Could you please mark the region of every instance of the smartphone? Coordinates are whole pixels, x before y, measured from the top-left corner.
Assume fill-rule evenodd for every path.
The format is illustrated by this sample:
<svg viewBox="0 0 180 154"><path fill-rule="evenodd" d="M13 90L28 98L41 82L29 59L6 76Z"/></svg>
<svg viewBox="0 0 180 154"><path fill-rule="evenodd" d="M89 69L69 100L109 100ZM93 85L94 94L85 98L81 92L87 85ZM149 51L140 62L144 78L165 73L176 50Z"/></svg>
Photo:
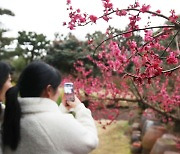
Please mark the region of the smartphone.
<svg viewBox="0 0 180 154"><path fill-rule="evenodd" d="M64 91L65 97L67 101L75 101L74 90L74 86L72 82L67 82L65 83L64 84Z"/></svg>

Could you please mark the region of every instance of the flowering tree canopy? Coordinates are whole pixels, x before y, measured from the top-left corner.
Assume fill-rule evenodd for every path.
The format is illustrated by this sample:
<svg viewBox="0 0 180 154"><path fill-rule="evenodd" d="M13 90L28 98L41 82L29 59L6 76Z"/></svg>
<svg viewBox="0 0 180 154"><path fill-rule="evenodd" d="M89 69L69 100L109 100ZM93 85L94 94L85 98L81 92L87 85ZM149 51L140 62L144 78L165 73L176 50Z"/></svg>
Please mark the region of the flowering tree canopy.
<svg viewBox="0 0 180 154"><path fill-rule="evenodd" d="M63 24L72 30L79 26L84 26L91 23L96 24L98 20L102 19L106 22L110 22L114 15L120 17L118 18L126 17L129 21L128 27L123 31L119 32L115 31L108 27L106 33L106 37L102 40L100 44L96 44L93 40L93 38L89 38L88 42L93 51L87 58L90 61L99 69L100 75L92 76L93 68L87 68L83 62L79 60L74 65L77 72L77 77L74 82L77 89L77 93L81 95L84 94L90 102L89 107L93 109L101 108L105 110L108 106L112 106L115 109L121 104L118 102L125 101L138 102L146 107L150 107L170 120L180 121L180 60L179 40L180 22L178 21L178 17L175 13L175 10L170 10L169 16L162 15L160 10L152 11L150 5L141 4L137 1L128 7L123 9L115 8L113 4L110 0L101 0L103 7L102 15L98 16L91 14L84 13L79 9L74 9L70 0L67 0L67 4L69 13L69 22L64 22ZM140 21L143 20L144 14L147 14L149 19L158 18L164 18L167 22L163 25L151 26L149 22L143 27L139 26ZM135 36L137 32L143 32L142 35L143 40L139 42L134 36ZM114 117L109 113L109 118L113 119ZM125 39L125 44L120 40ZM113 111L116 111L113 113L118 113L118 109ZM171 44L176 43L175 47Z"/></svg>

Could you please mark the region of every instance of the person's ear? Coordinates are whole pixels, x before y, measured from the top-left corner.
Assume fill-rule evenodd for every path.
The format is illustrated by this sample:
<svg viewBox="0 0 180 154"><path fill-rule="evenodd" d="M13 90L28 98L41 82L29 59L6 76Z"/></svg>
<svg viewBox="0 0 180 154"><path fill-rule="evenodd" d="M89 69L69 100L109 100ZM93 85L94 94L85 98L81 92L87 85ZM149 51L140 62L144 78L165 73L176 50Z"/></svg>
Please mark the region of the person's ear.
<svg viewBox="0 0 180 154"><path fill-rule="evenodd" d="M46 94L48 98L51 98L53 91L51 84L50 86L49 84L46 88Z"/></svg>
<svg viewBox="0 0 180 154"><path fill-rule="evenodd" d="M50 98L51 98L52 94L52 89L51 85L48 85L43 91L41 95L41 97Z"/></svg>

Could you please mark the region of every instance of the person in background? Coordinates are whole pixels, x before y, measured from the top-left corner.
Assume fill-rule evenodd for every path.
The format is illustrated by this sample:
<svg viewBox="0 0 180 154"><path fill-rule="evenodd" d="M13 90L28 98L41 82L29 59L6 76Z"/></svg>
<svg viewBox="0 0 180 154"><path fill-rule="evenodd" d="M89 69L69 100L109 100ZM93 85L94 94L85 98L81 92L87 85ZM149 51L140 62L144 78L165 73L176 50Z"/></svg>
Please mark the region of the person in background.
<svg viewBox="0 0 180 154"><path fill-rule="evenodd" d="M67 102L63 97L63 101L59 107L56 102L60 94L60 89L61 77L59 71L53 67L43 62L38 61L31 63L25 68L20 76L16 86L9 89L6 94L6 105L3 125L2 128L2 148L4 154L86 154L96 148L98 144L98 137L96 127L93 119L91 115L91 111L85 107L76 96L74 102L69 101ZM71 114L67 113L71 110L69 109L74 109L75 117Z"/></svg>
<svg viewBox="0 0 180 154"><path fill-rule="evenodd" d="M4 62L0 62L0 124L2 123L4 112L5 106L2 102L6 101L5 100L5 95L7 90L12 86L11 81L11 70L9 66L9 65Z"/></svg>

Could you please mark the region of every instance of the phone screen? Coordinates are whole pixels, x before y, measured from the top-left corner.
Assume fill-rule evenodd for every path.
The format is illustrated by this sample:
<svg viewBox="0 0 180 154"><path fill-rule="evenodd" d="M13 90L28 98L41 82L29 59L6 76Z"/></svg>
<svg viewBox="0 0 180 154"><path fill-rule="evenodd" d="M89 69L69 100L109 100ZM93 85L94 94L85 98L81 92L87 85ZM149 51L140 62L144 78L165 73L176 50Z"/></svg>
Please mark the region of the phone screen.
<svg viewBox="0 0 180 154"><path fill-rule="evenodd" d="M74 101L75 100L74 93L74 88L73 83L69 82L65 83L64 84L64 93L67 101Z"/></svg>

